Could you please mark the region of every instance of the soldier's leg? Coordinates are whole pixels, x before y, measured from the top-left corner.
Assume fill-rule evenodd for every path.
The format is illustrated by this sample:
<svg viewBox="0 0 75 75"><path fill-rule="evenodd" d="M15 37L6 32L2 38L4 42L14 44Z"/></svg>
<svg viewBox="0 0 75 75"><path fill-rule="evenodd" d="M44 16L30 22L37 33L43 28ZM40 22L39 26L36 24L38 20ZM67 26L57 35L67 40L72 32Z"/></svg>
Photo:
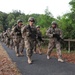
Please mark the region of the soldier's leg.
<svg viewBox="0 0 75 75"><path fill-rule="evenodd" d="M6 44L8 48L8 37L6 37Z"/></svg>
<svg viewBox="0 0 75 75"><path fill-rule="evenodd" d="M15 48L15 42L13 38L13 51Z"/></svg>
<svg viewBox="0 0 75 75"><path fill-rule="evenodd" d="M42 49L41 46L41 42L39 41L37 45L38 45L39 54L42 54L42 50L41 52Z"/></svg>
<svg viewBox="0 0 75 75"><path fill-rule="evenodd" d="M8 47L10 47L10 38L8 38Z"/></svg>
<svg viewBox="0 0 75 75"><path fill-rule="evenodd" d="M10 39L10 47L12 50L13 42L13 41L14 40Z"/></svg>
<svg viewBox="0 0 75 75"><path fill-rule="evenodd" d="M49 43L47 53L47 59L50 59L50 56L55 44L50 42Z"/></svg>
<svg viewBox="0 0 75 75"><path fill-rule="evenodd" d="M26 54L28 59L28 63L31 64L32 62L31 57L33 52L31 42L27 41L25 41ZM32 44L33 44L33 43L32 42Z"/></svg>
<svg viewBox="0 0 75 75"><path fill-rule="evenodd" d="M63 62L62 58L61 49L61 45L59 41L58 43L57 41L56 46L57 51L58 61Z"/></svg>
<svg viewBox="0 0 75 75"><path fill-rule="evenodd" d="M19 56L19 38L18 38L17 39L16 38L14 42L15 48L16 56Z"/></svg>
<svg viewBox="0 0 75 75"><path fill-rule="evenodd" d="M37 52L36 51L36 41L34 41L34 47L33 51L36 55Z"/></svg>
<svg viewBox="0 0 75 75"><path fill-rule="evenodd" d="M21 38L20 46L19 51L20 49L20 55L24 56L23 55L24 45L24 40L25 39Z"/></svg>
<svg viewBox="0 0 75 75"><path fill-rule="evenodd" d="M18 51L19 47L18 49L19 45L17 44L16 43L15 48L16 56L19 56L19 49Z"/></svg>

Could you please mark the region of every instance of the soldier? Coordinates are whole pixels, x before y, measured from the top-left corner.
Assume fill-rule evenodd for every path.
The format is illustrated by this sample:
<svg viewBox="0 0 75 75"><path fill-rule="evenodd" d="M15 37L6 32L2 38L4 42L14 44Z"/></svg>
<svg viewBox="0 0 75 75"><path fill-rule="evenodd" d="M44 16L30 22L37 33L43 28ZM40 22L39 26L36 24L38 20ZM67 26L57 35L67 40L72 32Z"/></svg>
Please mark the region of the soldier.
<svg viewBox="0 0 75 75"><path fill-rule="evenodd" d="M56 46L58 58L58 61L63 62L65 61L62 60L61 49L60 42L60 38L62 38L62 34L61 30L57 27L57 24L54 20L52 23L52 27L50 27L47 31L46 35L50 38L48 48L47 55L47 59L49 59L52 51L54 47L55 46Z"/></svg>
<svg viewBox="0 0 75 75"><path fill-rule="evenodd" d="M1 34L1 42L4 42L4 36L3 36L5 32L4 30Z"/></svg>
<svg viewBox="0 0 75 75"><path fill-rule="evenodd" d="M14 49L15 48L14 39L15 35L14 37L14 33L11 33L15 30L14 29L17 25L17 23L15 23L12 27L10 34L11 36L10 43L10 47Z"/></svg>
<svg viewBox="0 0 75 75"><path fill-rule="evenodd" d="M4 31L3 37L4 35L4 42L6 45L7 41L6 43L7 33L7 29L5 33Z"/></svg>
<svg viewBox="0 0 75 75"><path fill-rule="evenodd" d="M11 35L12 29L10 32L10 47L12 50L13 46L13 35Z"/></svg>
<svg viewBox="0 0 75 75"><path fill-rule="evenodd" d="M17 24L13 29L11 33L11 35L14 35L13 41L14 43L16 55L17 56L21 55L22 56L23 55L23 51L20 47L22 36L21 31L21 27L23 24L22 25L22 20L18 20L17 23Z"/></svg>
<svg viewBox="0 0 75 75"><path fill-rule="evenodd" d="M37 37L37 42L36 43L38 48L39 54L42 54L41 50L41 46L42 42L44 42L42 38L42 34L40 30L40 26L38 25L36 26L37 30L37 34L36 39Z"/></svg>
<svg viewBox="0 0 75 75"><path fill-rule="evenodd" d="M33 53L34 43L35 39L36 41L36 36L37 30L35 26L34 25L35 21L33 17L31 17L28 19L29 25L26 25L23 30L24 38L26 51L27 56L28 60L28 64L31 64L32 62L31 57Z"/></svg>
<svg viewBox="0 0 75 75"><path fill-rule="evenodd" d="M0 43L1 41L1 32L0 34Z"/></svg>
<svg viewBox="0 0 75 75"><path fill-rule="evenodd" d="M20 48L22 51L23 53L24 47L24 38L22 32L23 29L25 25L22 25L21 30L22 38L21 39ZM23 55L23 54L22 53L22 55Z"/></svg>
<svg viewBox="0 0 75 75"><path fill-rule="evenodd" d="M6 44L9 48L10 46L10 36L11 38L10 33L11 31L9 27L6 31L5 36L6 34Z"/></svg>

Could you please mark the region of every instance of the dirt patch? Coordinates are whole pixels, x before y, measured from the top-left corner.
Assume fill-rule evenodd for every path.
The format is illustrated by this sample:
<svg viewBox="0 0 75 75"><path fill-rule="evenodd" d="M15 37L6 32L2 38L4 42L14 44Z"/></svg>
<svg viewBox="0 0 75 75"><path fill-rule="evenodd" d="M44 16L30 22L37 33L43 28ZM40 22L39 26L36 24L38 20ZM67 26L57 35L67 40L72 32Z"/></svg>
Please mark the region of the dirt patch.
<svg viewBox="0 0 75 75"><path fill-rule="evenodd" d="M15 63L13 63L6 52L2 47L0 43L0 75L21 75L21 74L17 68Z"/></svg>

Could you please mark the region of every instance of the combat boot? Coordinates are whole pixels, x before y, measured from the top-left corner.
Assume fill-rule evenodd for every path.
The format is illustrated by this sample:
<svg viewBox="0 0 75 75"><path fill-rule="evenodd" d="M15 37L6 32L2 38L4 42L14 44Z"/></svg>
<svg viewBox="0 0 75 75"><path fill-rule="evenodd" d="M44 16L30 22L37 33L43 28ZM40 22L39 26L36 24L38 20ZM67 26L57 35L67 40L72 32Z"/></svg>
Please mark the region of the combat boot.
<svg viewBox="0 0 75 75"><path fill-rule="evenodd" d="M41 56L42 53L39 49L39 53Z"/></svg>
<svg viewBox="0 0 75 75"><path fill-rule="evenodd" d="M50 56L48 54L47 57L48 61L50 58Z"/></svg>
<svg viewBox="0 0 75 75"><path fill-rule="evenodd" d="M25 56L24 55L21 51L20 54L21 56Z"/></svg>
<svg viewBox="0 0 75 75"><path fill-rule="evenodd" d="M19 55L20 54L16 53L16 56L19 57Z"/></svg>
<svg viewBox="0 0 75 75"><path fill-rule="evenodd" d="M28 64L32 64L32 62L31 57L28 57Z"/></svg>
<svg viewBox="0 0 75 75"><path fill-rule="evenodd" d="M37 54L37 52L35 51L32 52L35 54Z"/></svg>
<svg viewBox="0 0 75 75"><path fill-rule="evenodd" d="M64 62L64 60L60 58L57 60L60 62Z"/></svg>

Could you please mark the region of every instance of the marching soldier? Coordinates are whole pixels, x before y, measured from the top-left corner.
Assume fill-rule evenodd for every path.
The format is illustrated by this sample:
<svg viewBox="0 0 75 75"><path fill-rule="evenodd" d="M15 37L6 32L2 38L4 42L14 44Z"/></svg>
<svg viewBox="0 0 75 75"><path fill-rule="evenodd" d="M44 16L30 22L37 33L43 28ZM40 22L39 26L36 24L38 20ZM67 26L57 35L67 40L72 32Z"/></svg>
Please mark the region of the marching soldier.
<svg viewBox="0 0 75 75"><path fill-rule="evenodd" d="M21 55L22 57L23 53L23 49L22 51L20 44L21 45L22 34L21 33L21 28L23 24L22 25L22 20L18 20L17 23L17 24L13 29L11 33L13 35L14 35L13 41L14 43L16 55L17 56Z"/></svg>
<svg viewBox="0 0 75 75"><path fill-rule="evenodd" d="M31 64L32 62L31 57L33 53L34 45L35 47L34 42L36 39L37 30L35 26L34 25L35 21L33 17L31 17L28 19L29 25L26 25L23 30L24 38L25 43L26 53L28 59L28 63Z"/></svg>
<svg viewBox="0 0 75 75"><path fill-rule="evenodd" d="M15 42L14 42L14 38L15 36L13 31L14 31L15 28L17 26L17 23L16 23L12 26L11 33L10 34L12 38L11 37L10 46L11 46L11 48L13 48L13 50L15 49ZM13 33L12 32L13 32Z"/></svg>
<svg viewBox="0 0 75 75"><path fill-rule="evenodd" d="M50 38L48 48L47 55L47 59L49 59L52 51L54 47L55 45L57 50L58 61L63 62L64 62L62 59L61 48L60 41L62 38L62 34L61 30L57 27L57 23L54 21L53 20L52 25L47 31L46 35Z"/></svg>
<svg viewBox="0 0 75 75"><path fill-rule="evenodd" d="M42 51L41 46L42 42L44 42L42 38L42 34L40 30L40 26L36 26L37 30L37 34L36 39L37 37L37 42L36 43L38 48L39 54L42 54L42 52L41 49Z"/></svg>
<svg viewBox="0 0 75 75"><path fill-rule="evenodd" d="M5 36L6 34L6 44L9 48L10 46L10 33L11 31L9 27L6 31Z"/></svg>
<svg viewBox="0 0 75 75"><path fill-rule="evenodd" d="M4 42L4 35L5 31L4 30L1 34L1 42Z"/></svg>

